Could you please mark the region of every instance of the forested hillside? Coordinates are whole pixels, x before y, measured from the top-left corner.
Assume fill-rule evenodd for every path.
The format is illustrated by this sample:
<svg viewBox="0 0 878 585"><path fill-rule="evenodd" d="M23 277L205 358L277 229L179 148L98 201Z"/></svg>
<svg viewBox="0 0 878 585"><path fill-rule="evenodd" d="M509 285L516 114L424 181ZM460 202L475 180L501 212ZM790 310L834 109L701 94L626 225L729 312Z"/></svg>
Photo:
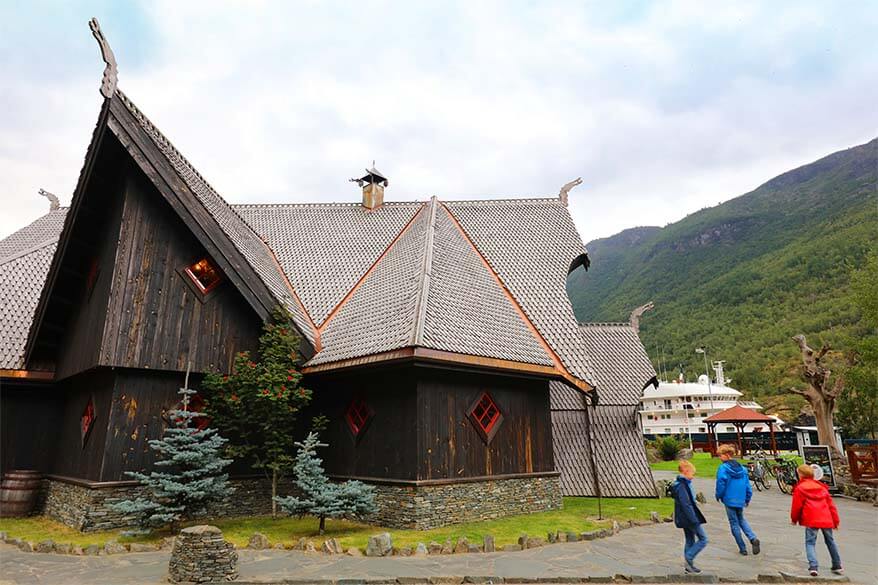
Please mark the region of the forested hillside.
<svg viewBox="0 0 878 585"><path fill-rule="evenodd" d="M814 347L825 341L842 351L851 338L872 333L862 324L858 308L852 303L851 272L863 265L867 253L878 241L878 138L869 143L836 153L776 177L755 190L720 205L697 212L663 228L639 227L587 244L592 263L588 273L580 268L568 278L568 290L580 321L624 321L632 308L652 300L657 308L643 317L640 334L658 370L660 354L674 375L682 367L690 380L704 371L703 357L694 353L696 346L708 345L711 359L724 359L734 387L762 400L774 411L789 416L799 405L796 400L768 397L800 383L797 372L798 352L790 337L802 331Z"/></svg>

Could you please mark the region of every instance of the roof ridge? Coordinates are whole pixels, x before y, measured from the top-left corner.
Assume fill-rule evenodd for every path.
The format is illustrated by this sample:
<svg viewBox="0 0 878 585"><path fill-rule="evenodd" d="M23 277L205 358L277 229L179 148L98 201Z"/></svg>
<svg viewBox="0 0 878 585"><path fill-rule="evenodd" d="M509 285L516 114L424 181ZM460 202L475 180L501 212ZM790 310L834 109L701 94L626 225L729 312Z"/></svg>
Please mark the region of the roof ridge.
<svg viewBox="0 0 878 585"><path fill-rule="evenodd" d="M416 302L415 321L411 339L413 345L418 346L423 344L424 331L428 301L431 283L434 239L438 199L434 195L430 201L429 215L424 242L424 259L421 267L420 282L418 289Z"/></svg>
<svg viewBox="0 0 878 585"><path fill-rule="evenodd" d="M278 202L266 203L234 203L229 205L234 208L256 208L260 207L264 208L279 207L327 208L334 207L338 207L353 208L362 207L362 202L346 201L337 201L335 202L296 202L282 203ZM417 200L409 201L394 201L384 202L381 206L392 206L397 207L422 205L426 202Z"/></svg>
<svg viewBox="0 0 878 585"><path fill-rule="evenodd" d="M365 282L370 275L409 229L424 210L426 203L421 203L421 208L417 210L381 253L377 256L375 260L337 304L329 312L317 329L318 332L322 332L329 324L331 320L335 317L353 295L358 288Z"/></svg>
<svg viewBox="0 0 878 585"><path fill-rule="evenodd" d="M43 241L38 244L32 246L9 255L0 259L0 265L4 265L8 263L29 255L53 244L57 244L59 237L55 237L55 238Z"/></svg>
<svg viewBox="0 0 878 585"><path fill-rule="evenodd" d="M603 326L626 327L631 327L630 323L626 322L580 322L577 324L581 327Z"/></svg>
<svg viewBox="0 0 878 585"><path fill-rule="evenodd" d="M593 389L592 384L575 376L568 368L558 353L548 342L541 331L537 327L525 311L518 299L512 293L507 285L500 276L496 270L482 253L451 210L442 202L444 209L454 225L459 231L501 289L506 297L515 309L519 317L529 329L531 334L540 344L554 365L555 369L568 384L572 384L581 389L579 382L586 384L589 389Z"/></svg>

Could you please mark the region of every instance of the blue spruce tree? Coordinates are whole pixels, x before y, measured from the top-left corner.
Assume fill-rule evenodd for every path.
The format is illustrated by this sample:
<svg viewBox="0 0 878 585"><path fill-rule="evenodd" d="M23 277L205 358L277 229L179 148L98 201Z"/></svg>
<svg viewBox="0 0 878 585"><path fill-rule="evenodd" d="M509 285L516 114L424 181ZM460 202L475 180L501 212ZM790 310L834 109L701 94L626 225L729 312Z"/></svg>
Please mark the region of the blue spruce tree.
<svg viewBox="0 0 878 585"><path fill-rule="evenodd" d="M178 392L182 397L182 408L169 411L171 423L166 429L161 439L148 441L150 448L157 453L156 469L149 474L137 472L125 472L129 476L138 480L148 491L149 495L115 503L112 507L117 511L136 516L142 528L149 529L170 525L172 531L176 532L180 521L191 519L206 513L209 503L224 500L233 490L228 484L228 474L223 471L232 461L220 456L222 448L227 441L210 428L200 429L192 426L193 420L205 415L189 410L190 397L197 392L188 388L188 366L184 386Z"/></svg>
<svg viewBox="0 0 878 585"><path fill-rule="evenodd" d="M311 432L304 441L294 443L299 447L293 469L301 496L276 497L276 500L284 512L293 515L309 514L319 518L319 533L324 535L326 518L355 517L361 516L375 511L374 496L374 488L359 481L348 481L341 483L332 483L325 474L321 460L316 453L316 448L328 446L319 442L317 433Z"/></svg>

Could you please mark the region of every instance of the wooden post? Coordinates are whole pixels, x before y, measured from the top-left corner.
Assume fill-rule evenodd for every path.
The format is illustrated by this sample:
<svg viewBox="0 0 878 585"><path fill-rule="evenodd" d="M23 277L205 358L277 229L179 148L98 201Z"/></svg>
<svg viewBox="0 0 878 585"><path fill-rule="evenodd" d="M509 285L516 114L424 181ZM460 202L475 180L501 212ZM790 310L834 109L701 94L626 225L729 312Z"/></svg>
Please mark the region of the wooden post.
<svg viewBox="0 0 878 585"><path fill-rule="evenodd" d="M743 450L742 436L741 435L742 431L742 427L741 423L736 422L735 425L737 442L738 452L743 457L745 454Z"/></svg>
<svg viewBox="0 0 878 585"><path fill-rule="evenodd" d="M769 424L770 432L771 446L771 450L773 455L777 455L777 449L775 433L773 425L773 422L770 421Z"/></svg>
<svg viewBox="0 0 878 585"><path fill-rule="evenodd" d="M710 453L712 457L716 457L716 451L714 435L715 427L715 423L708 422L708 448Z"/></svg>

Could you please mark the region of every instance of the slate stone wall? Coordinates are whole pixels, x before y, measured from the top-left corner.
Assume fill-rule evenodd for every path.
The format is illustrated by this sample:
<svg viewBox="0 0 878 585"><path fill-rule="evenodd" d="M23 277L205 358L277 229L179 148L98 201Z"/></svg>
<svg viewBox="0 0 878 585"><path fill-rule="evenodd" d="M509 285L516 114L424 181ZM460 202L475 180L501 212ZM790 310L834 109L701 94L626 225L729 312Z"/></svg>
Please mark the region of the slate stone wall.
<svg viewBox="0 0 878 585"><path fill-rule="evenodd" d="M395 528L430 529L451 524L499 518L512 515L560 509L562 505L559 475L534 477L502 479L438 485L415 486L375 485L377 513L366 520L372 523Z"/></svg>
<svg viewBox="0 0 878 585"><path fill-rule="evenodd" d="M447 525L561 508L560 478L557 474L532 477L500 479L425 486L375 485L377 513L366 519L370 523L397 528L429 529ZM91 487L78 483L49 478L44 480L35 513L45 515L84 532L111 530L134 526L137 518L112 510L110 505L117 500L133 499L145 492L139 485L118 485ZM230 479L235 491L233 496L210 509L208 517L270 514L270 480L262 478ZM278 487L278 494L285 495L292 493L295 487L287 480Z"/></svg>
<svg viewBox="0 0 878 585"><path fill-rule="evenodd" d="M93 487L77 482L46 478L38 496L35 514L45 515L84 532L111 530L134 526L137 518L112 510L110 504L118 500L133 499L145 493L140 485L117 485ZM263 478L237 478L229 481L235 492L229 499L211 507L208 516L215 517L247 514L252 515L270 514L271 510L271 489L270 480ZM291 493L293 487L290 481L282 481L277 492L282 495Z"/></svg>

